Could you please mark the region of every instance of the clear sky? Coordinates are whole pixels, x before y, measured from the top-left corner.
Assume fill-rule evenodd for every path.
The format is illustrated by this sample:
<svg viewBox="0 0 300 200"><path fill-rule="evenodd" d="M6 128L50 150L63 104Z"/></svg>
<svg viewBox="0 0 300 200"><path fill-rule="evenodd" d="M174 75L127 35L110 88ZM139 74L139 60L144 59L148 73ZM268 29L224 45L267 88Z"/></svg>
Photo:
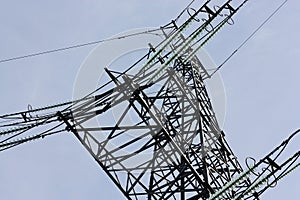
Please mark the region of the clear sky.
<svg viewBox="0 0 300 200"><path fill-rule="evenodd" d="M300 1L290 0L275 17L257 33L221 70L227 97L226 116L224 128L228 142L242 164L248 155L259 159L269 152L292 132L300 128L299 60L300 52L300 42L299 37ZM10 0L0 2L0 59L6 58L102 39L133 28L156 27L166 24L180 12L189 1L175 0L161 0L145 1L137 0L85 1L81 0L25 1ZM68 199L78 200L89 199L125 199L106 175L71 133L66 133L28 144L0 153L0 189L1 199L10 200L29 199L33 200ZM73 84L80 66L94 46L83 48L0 64L1 114L25 110L29 104L35 107L67 101L72 98ZM235 25L219 32L207 49L213 60L218 64L240 44L282 1L278 0L251 0L235 17ZM282 180L277 187L265 193L261 198L274 200L295 199L300 196L299 170ZM299 136L289 149L288 156L299 149Z"/></svg>

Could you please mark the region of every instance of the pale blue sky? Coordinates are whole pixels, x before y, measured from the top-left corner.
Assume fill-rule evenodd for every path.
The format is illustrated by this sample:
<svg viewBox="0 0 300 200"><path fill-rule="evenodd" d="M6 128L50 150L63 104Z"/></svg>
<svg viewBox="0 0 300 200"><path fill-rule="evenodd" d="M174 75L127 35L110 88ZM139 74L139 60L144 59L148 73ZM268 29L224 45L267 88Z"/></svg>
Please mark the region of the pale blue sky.
<svg viewBox="0 0 300 200"><path fill-rule="evenodd" d="M243 49L224 66L221 71L227 95L227 113L224 129L227 140L242 164L248 155L259 159L275 147L292 132L300 127L299 61L300 51L299 29L300 9L300 1L290 0L287 4ZM34 1L3 0L0 4L0 59L62 47L84 42L98 40L132 28L154 27L166 24L180 12L189 1L176 0L152 1L124 0L98 1L94 0ZM100 168L70 133L48 138L46 140L23 145L0 154L0 189L1 199L17 200L22 199L71 199L75 200L92 199L124 199L122 195ZM80 65L93 47L91 46L64 52L51 54L12 62L0 63L0 82L1 100L0 113L7 113L25 110L28 104L39 106L71 100L73 84ZM219 63L253 31L282 1L278 0L251 0L235 18L236 24L232 27L225 28L214 39L207 50L216 63ZM299 170L292 175L281 181L277 187L264 194L262 198L275 200L294 199L300 195ZM290 150L290 154L299 148L299 137Z"/></svg>

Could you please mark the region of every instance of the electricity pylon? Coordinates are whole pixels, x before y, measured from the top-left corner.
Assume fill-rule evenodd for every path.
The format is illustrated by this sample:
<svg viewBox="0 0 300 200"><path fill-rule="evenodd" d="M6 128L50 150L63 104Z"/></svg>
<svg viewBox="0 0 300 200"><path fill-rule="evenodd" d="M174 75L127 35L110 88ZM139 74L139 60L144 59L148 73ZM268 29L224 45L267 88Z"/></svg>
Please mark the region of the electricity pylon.
<svg viewBox="0 0 300 200"><path fill-rule="evenodd" d="M232 17L248 0L238 1L229 0L220 5L214 5L214 1L208 0L197 9L187 7L174 21L160 28L164 37L162 42L156 45L150 44L148 53L125 71L121 72L105 68L110 81L82 99L52 106L1 116L1 120L8 122L1 128L14 127L0 131L0 136L5 137L0 144L0 150L4 150L25 142L48 136L66 130L72 132L116 185L127 199L224 199L258 198L266 188L273 186L267 181L281 170L280 178L291 170L297 167L294 163L299 158L299 152L281 164L275 162L281 152L272 157L282 146L277 148L259 162L252 165L244 172L236 157L225 140L225 135L218 123L205 84L205 80L211 77L196 55L197 51L205 45L224 25L232 23ZM15 140L20 136L38 130L40 134ZM265 170L258 172L261 165L266 165ZM298 133L297 131L288 141Z"/></svg>

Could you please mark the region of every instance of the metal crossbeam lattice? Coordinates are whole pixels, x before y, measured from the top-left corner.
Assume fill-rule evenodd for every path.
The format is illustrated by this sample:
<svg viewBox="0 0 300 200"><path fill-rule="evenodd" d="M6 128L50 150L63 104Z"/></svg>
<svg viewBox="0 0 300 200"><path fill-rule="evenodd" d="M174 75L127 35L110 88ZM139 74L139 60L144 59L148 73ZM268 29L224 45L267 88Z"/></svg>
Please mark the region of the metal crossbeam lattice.
<svg viewBox="0 0 300 200"><path fill-rule="evenodd" d="M208 74L200 61L195 55L195 50L191 46L197 39L201 46L215 33L215 29L207 29L211 26L218 28L230 19L220 13L227 12L229 17L237 11L228 0L213 11L209 8L211 1L207 1L183 25L177 25L174 21L162 28L164 34L166 38L162 45L156 48L151 47L150 54L138 74L120 73L106 69L108 75L114 84L111 89L97 96L95 100L72 110L73 124L72 129L78 138L128 199L205 199L218 190L234 176L242 172L240 165L224 139L224 135L219 126L208 95L203 79L208 78ZM182 33L196 18L199 13L204 14L206 18L203 23L194 30L189 30L190 34L185 37ZM232 198L234 194L227 194L227 198ZM108 121L109 116L115 119Z"/></svg>

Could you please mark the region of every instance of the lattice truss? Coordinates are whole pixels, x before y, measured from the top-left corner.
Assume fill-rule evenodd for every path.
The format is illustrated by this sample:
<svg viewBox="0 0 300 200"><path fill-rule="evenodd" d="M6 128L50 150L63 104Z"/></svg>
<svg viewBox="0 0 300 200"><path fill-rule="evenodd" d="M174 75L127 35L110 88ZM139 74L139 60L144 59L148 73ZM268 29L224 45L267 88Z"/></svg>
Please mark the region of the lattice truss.
<svg viewBox="0 0 300 200"><path fill-rule="evenodd" d="M179 27L174 21L161 29L167 39L155 48L150 45L150 52L136 67L140 68L139 73L131 74L131 68L126 73L105 69L112 82L103 89L103 93L79 107L72 110L73 130L77 137L93 156L123 193L130 199L204 199L230 181L233 176L241 172L242 170L236 158L225 141L223 133L220 129L203 80L210 76L194 53L215 33L217 28L229 20L229 16L237 11L228 2L221 6L216 7L216 12L209 10L209 0L183 24ZM186 37L182 34L193 21L197 21L196 17L200 12L204 12L203 24L194 30L189 30L190 35ZM223 13L221 19L217 19L225 9L227 14L225 18ZM233 194L228 194L229 200ZM195 47L195 42L200 43ZM209 30L210 26L215 28Z"/></svg>

